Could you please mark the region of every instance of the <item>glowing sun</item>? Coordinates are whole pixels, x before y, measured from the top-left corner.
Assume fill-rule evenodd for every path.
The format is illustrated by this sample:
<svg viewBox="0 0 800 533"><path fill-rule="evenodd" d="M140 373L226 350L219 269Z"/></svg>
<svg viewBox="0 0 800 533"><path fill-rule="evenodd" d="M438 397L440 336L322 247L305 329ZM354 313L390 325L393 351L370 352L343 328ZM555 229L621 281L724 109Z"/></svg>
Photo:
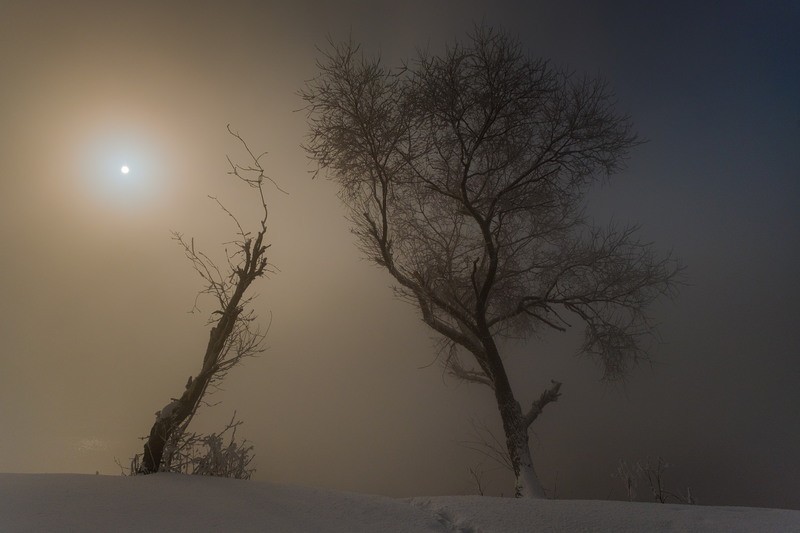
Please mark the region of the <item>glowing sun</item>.
<svg viewBox="0 0 800 533"><path fill-rule="evenodd" d="M126 165L123 165L120 170L122 174L127 174L130 172L130 168Z"/></svg>

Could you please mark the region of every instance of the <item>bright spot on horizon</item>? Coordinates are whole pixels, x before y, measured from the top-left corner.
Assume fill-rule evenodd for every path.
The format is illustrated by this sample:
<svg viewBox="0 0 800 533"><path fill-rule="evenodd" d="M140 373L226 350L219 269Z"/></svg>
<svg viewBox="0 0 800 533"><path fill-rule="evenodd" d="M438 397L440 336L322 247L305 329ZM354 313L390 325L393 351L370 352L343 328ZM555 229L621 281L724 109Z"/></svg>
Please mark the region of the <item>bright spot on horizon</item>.
<svg viewBox="0 0 800 533"><path fill-rule="evenodd" d="M129 167L125 165L123 165L120 170L121 170L122 174L128 174L130 171Z"/></svg>

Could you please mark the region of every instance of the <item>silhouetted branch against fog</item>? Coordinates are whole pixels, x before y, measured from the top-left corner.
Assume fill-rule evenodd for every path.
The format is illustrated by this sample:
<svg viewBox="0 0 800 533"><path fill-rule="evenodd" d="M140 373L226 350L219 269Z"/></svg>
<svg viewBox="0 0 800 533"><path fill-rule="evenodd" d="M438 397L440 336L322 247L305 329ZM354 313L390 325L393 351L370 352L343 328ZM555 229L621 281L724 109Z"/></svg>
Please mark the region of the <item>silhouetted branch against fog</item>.
<svg viewBox="0 0 800 533"><path fill-rule="evenodd" d="M231 169L228 174L257 191L262 214L257 227L252 231L245 230L238 218L216 198L211 197L216 203L233 221L237 229L237 235L231 243L233 251L225 250L227 264L221 268L206 254L195 247L194 239L186 240L180 233L173 233L173 237L182 248L187 259L203 281L205 287L198 293L198 298L207 293L214 299L215 307L209 318L211 330L199 373L195 376L190 376L180 397L173 400L158 412L145 445L141 462L137 464L136 472L145 474L159 471L164 466L163 457L165 445L180 441L198 408L204 400L209 387L216 388L232 368L241 363L245 358L257 355L265 349L263 345L268 327L262 331L256 314L249 306L253 297L248 295L248 290L254 281L270 271L266 253L270 245L263 242L267 230L268 210L264 194L265 180L275 184L265 173L260 161L264 154L255 155L241 136L228 126L229 133L238 140L248 155L248 161L243 166L228 159ZM250 449L245 447L240 450L248 455ZM193 311L198 309L196 299ZM197 439L203 437L192 434Z"/></svg>
<svg viewBox="0 0 800 533"><path fill-rule="evenodd" d="M619 169L638 141L628 117L618 114L605 81L574 76L543 60L528 58L515 38L481 25L462 43L454 43L438 56L424 52L395 70L363 54L352 40L329 44L318 59L318 73L300 93L307 105L309 132L305 148L320 170L337 183L362 253L393 275L397 294L418 307L424 322L471 358L469 365L453 351L443 362L454 376L493 388L517 480L516 495L544 496L531 462L527 428L546 405L557 400L561 387L555 381L525 413L511 390L497 342L499 338L524 336L541 329L564 330L572 322L582 322L587 330L583 351L601 360L607 378L621 378L643 354L641 337L653 331L644 310L656 297L672 292L679 269L671 257L662 257L636 238L634 228L597 228L582 214L589 186Z"/></svg>

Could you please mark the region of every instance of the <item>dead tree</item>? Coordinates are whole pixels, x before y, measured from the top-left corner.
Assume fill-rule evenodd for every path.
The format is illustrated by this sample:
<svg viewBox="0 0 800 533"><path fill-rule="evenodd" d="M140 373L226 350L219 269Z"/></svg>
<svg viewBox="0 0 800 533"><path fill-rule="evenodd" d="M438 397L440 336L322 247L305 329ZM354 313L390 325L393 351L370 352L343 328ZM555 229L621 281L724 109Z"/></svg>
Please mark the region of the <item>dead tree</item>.
<svg viewBox="0 0 800 533"><path fill-rule="evenodd" d="M592 185L620 168L630 149L639 143L628 118L617 114L605 82L577 77L524 54L516 40L485 27L478 27L465 45L456 43L438 57L424 53L394 71L383 67L378 59L367 59L353 42L331 43L318 62L318 75L300 93L307 103L309 134L305 149L339 186L359 246L366 256L393 276L397 295L418 307L423 321L444 339L443 363L451 375L492 389L505 433L505 445L515 473L517 495L540 497L545 494L534 470L527 429L561 393L561 383L554 381L524 410L512 390L498 341L503 338L520 339L542 328L564 332L576 320L586 326L583 352L600 358L608 378L622 377L644 353L642 338L653 330L645 312L648 303L671 290L679 269L670 257L660 257L635 237L635 228L596 228L584 214L584 198Z"/></svg>
<svg viewBox="0 0 800 533"><path fill-rule="evenodd" d="M227 268L221 270L208 255L195 248L194 239L187 241L180 233L174 233L173 237L183 249L186 256L205 283L205 288L197 295L209 294L215 301L216 309L212 312L209 322L212 326L200 370L195 376L190 376L180 397L174 399L159 411L145 443L143 455L136 472L142 474L158 472L161 467L165 445L173 435L184 431L211 387L217 386L232 368L247 358L263 351L263 343L266 333L259 329L254 311L249 306L253 296L248 296L248 290L253 282L268 272L269 265L266 254L269 245L264 242L267 226L268 211L264 195L265 181L272 181L265 174L260 161L264 154L255 155L244 140L228 126L228 130L241 144L248 154L249 162L244 166L235 163L229 158L230 174L258 192L262 214L259 225L254 233L245 230L234 215L215 198L211 197L237 226L237 237L233 242L233 251L226 250Z"/></svg>

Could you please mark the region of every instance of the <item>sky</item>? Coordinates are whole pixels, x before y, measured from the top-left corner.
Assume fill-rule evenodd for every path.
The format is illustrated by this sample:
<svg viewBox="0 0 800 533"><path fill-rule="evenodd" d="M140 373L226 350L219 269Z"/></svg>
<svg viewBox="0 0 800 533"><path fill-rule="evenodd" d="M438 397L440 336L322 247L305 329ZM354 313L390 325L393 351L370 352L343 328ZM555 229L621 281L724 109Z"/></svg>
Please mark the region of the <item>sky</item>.
<svg viewBox="0 0 800 533"><path fill-rule="evenodd" d="M533 426L534 463L548 492L561 498L625 498L616 467L660 456L670 463L666 483L706 504L800 508L800 386L800 285L796 273L800 258L800 7L794 2L667 3L550 1L256 2L56 2L1 0L0 13L0 457L0 472L116 473L138 451L157 411L181 392L188 377L199 370L207 334L204 315L188 313L201 284L170 235L173 230L194 237L196 245L219 257L236 230L208 196L216 196L246 223L258 221L258 201L227 176L226 157L244 156L224 128L230 123L257 151L265 151L264 168L288 194L269 190L271 261L279 271L258 283L255 309L270 328L267 352L236 369L195 421L197 430L215 431L236 411L245 424L239 432L256 446L257 479L395 496L476 493L470 470L479 471L488 494L510 494L513 478L468 445L484 427L500 435L499 418L489 390L451 381L435 363L434 339L411 306L392 297L389 276L360 257L332 183L310 177L314 167L300 147L307 129L298 92L315 73L316 46L349 35L391 65L425 47L436 52L482 22L516 35L528 52L575 71L605 77L646 143L634 151L627 167L592 195L588 211L599 221L637 222L643 238L686 264L687 284L674 299L658 302L651 310L661 333L650 363L639 366L623 384L601 384L602 371L576 354L579 337L558 335L503 345L513 385L524 406L552 379L564 382L562 397Z"/></svg>

